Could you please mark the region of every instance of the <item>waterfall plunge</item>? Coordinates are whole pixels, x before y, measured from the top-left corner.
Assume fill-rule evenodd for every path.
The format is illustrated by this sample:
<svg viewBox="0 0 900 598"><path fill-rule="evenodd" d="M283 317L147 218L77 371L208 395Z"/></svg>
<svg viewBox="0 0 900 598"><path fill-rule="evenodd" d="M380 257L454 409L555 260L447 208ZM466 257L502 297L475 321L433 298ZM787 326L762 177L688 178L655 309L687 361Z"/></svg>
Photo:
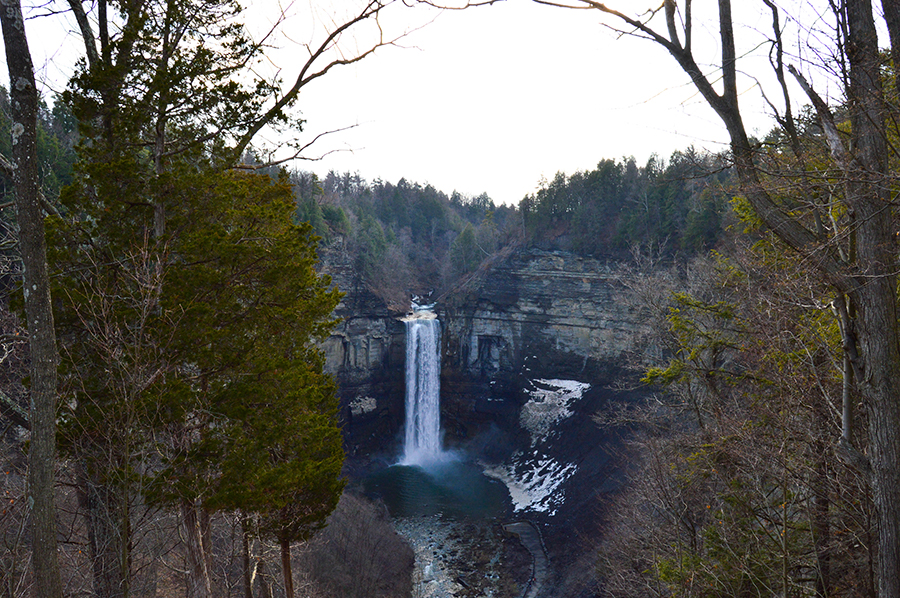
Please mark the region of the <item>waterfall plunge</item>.
<svg viewBox="0 0 900 598"><path fill-rule="evenodd" d="M446 455L441 448L440 423L440 324L434 313L426 311L416 311L413 316L406 319L406 413L404 455L401 461L402 465L416 465L425 467L445 460Z"/></svg>
<svg viewBox="0 0 900 598"><path fill-rule="evenodd" d="M453 518L503 517L510 509L509 495L505 486L484 476L481 466L466 460L464 453L442 450L440 423L440 323L429 308L420 308L414 304L414 313L404 320L406 324L406 417L403 455L395 465L372 474L364 482L365 492L383 498L393 517L446 516Z"/></svg>

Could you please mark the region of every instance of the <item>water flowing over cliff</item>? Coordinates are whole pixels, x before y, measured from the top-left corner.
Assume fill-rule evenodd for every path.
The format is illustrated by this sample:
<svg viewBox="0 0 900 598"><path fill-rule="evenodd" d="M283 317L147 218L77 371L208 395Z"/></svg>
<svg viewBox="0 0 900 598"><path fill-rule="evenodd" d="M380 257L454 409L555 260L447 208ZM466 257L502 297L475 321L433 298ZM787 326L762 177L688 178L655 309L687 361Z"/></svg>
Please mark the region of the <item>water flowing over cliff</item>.
<svg viewBox="0 0 900 598"><path fill-rule="evenodd" d="M406 377L404 441L402 464L426 466L441 460L442 453L440 427L440 323L433 312L425 310L416 310L414 314L404 319L406 326Z"/></svg>
<svg viewBox="0 0 900 598"><path fill-rule="evenodd" d="M552 566L561 576L574 558L572 540L582 533L595 533L604 505L603 494L614 491L623 476L617 453L628 430L596 424L597 415L641 398L641 391L633 390L641 365L651 350L647 321L620 277L618 266L559 252L520 250L498 256L459 286L439 298L436 310L440 319L440 422L446 448L457 450L480 462L486 475L505 484L512 505L509 517L534 523L544 538ZM392 314L358 286L342 302L345 321L328 343L329 362L339 381L351 463L392 463L402 456L406 435L403 431L406 363L419 354L406 350L404 314Z"/></svg>

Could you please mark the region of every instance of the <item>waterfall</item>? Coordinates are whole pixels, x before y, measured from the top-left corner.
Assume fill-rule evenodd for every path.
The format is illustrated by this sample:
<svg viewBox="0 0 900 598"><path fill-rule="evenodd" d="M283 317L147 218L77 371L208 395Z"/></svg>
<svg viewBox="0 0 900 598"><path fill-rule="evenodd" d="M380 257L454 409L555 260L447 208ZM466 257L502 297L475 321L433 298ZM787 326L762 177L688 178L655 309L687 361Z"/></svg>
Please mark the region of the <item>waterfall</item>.
<svg viewBox="0 0 900 598"><path fill-rule="evenodd" d="M425 466L442 460L440 429L440 323L431 311L416 311L412 316L406 319L406 413L404 455L400 463L407 465Z"/></svg>

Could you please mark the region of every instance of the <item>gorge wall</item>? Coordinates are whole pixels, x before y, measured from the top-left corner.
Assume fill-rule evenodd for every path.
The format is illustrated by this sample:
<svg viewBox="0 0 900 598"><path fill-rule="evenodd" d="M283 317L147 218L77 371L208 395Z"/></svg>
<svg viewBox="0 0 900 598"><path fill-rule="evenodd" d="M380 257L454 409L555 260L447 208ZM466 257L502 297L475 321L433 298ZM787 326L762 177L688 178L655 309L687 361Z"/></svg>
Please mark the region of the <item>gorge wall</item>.
<svg viewBox="0 0 900 598"><path fill-rule="evenodd" d="M523 406L529 402L535 380L560 379L590 384L584 409L600 408L604 399L619 395L605 389L634 374L629 368L643 363L647 359L649 330L643 315L620 278L617 266L561 252L548 252L535 249L503 252L436 301L442 325L442 421L448 444L466 444L492 432L481 449L500 459L522 441L526 432L519 422ZM350 262L339 250L324 253L323 269L346 294L335 314L343 319L325 346L328 368L339 380L342 409L350 454L358 456L397 452L404 415L403 401L405 334L400 314L391 312L377 296L362 285Z"/></svg>
<svg viewBox="0 0 900 598"><path fill-rule="evenodd" d="M561 252L533 250L506 251L438 299L437 309L442 325L442 385L444 425L451 443L467 440L492 424L504 428L515 426L529 380L545 378L577 380L597 386L629 375L629 368L645 363L652 348L648 343L649 327L615 266ZM345 294L335 313L341 321L324 345L327 369L338 378L343 416L352 454L389 449L402 426L405 347L404 314L390 311L379 297L364 286L348 258L338 248L323 252L323 270Z"/></svg>
<svg viewBox="0 0 900 598"><path fill-rule="evenodd" d="M557 577L558 595L577 595L577 591L561 591L570 572L580 570L576 538L595 537L605 503L604 495L618 488L622 479L621 444L630 431L618 425L598 425L597 416L641 399L644 392L636 382L648 362L656 358L647 316L623 279L620 266L565 253L526 250L499 257L437 302L444 329L442 415L448 440L472 447L488 462L487 473L506 484L514 503L512 517L531 521L541 529Z"/></svg>
<svg viewBox="0 0 900 598"><path fill-rule="evenodd" d="M330 275L333 282L345 294L334 313L340 321L331 335L322 345L326 360L326 370L337 378L341 406L341 417L349 457L362 457L393 449L396 436L404 422L404 409L405 325L398 320L399 314L390 311L383 300L365 286L349 258L338 245L321 253L322 273Z"/></svg>
<svg viewBox="0 0 900 598"><path fill-rule="evenodd" d="M448 415L456 416L460 423L476 421L498 410L498 402L511 407L517 416L529 380L544 378L578 380L595 386L626 374L628 367L642 364L647 358L649 328L627 287L622 284L617 266L561 252L549 252L531 249L499 256L438 301L438 311L445 328L443 359ZM519 404L510 404L509 398L517 395Z"/></svg>
<svg viewBox="0 0 900 598"><path fill-rule="evenodd" d="M447 448L459 448L483 464L486 474L505 483L513 502L512 518L529 520L540 528L559 579L578 567L572 542L577 536L595 534L604 503L603 495L615 489L622 479L621 460L616 456L629 430L596 422L596 415L641 398L637 377L654 355L647 318L624 282L617 266L560 252L533 250L508 251L495 257L436 302L442 326L441 419ZM337 251L326 254L323 268L346 294L336 313L343 320L324 345L329 369L338 378L351 473L397 461L404 418L405 329L400 314L389 311L381 300L361 284L350 263Z"/></svg>

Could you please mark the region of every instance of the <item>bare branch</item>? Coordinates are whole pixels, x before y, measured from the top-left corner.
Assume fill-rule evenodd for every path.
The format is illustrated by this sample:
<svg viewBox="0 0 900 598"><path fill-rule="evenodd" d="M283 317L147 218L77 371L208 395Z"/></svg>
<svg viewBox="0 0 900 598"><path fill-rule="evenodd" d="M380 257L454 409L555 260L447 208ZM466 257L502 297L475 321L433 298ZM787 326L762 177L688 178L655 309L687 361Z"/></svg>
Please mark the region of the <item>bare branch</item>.
<svg viewBox="0 0 900 598"><path fill-rule="evenodd" d="M333 149L325 152L316 157L312 157L304 156L303 153L325 136L346 131L354 128L358 126L356 124L320 133L307 143L294 147L295 151L292 155L276 160L271 160L264 163L256 165L241 164L234 166L235 169L244 170L259 170L279 165L296 160L311 161L319 161L332 154L347 151L353 151L348 149Z"/></svg>
<svg viewBox="0 0 900 598"><path fill-rule="evenodd" d="M675 21L676 5L674 0L665 0L664 5L666 22L669 33L670 39L672 43L680 47L681 46L677 30Z"/></svg>
<svg viewBox="0 0 900 598"><path fill-rule="evenodd" d="M86 13L82 5L81 0L68 0L68 3L74 15L83 39L89 68L94 69L99 62L100 58L97 49L96 43L93 32Z"/></svg>
<svg viewBox="0 0 900 598"><path fill-rule="evenodd" d="M835 161L844 172L849 172L853 170L859 170L861 167L847 150L844 145L830 109L824 101L815 91L801 73L792 65L788 65L787 68L798 82L813 104L822 125L829 148Z"/></svg>
<svg viewBox="0 0 900 598"><path fill-rule="evenodd" d="M310 51L310 56L303 65L292 87L262 115L252 123L238 140L233 151L232 160L237 161L257 133L277 118L283 110L295 102L302 88L324 75L334 68L359 62L382 47L396 45L407 33L388 40L384 39L378 20L380 12L398 0L371 0L357 15L335 28L318 47ZM368 21L374 21L379 29L379 39L368 48L351 56L336 58L320 67L316 67L324 55L329 51L335 48L341 36L358 25Z"/></svg>
<svg viewBox="0 0 900 598"><path fill-rule="evenodd" d="M403 0L404 5L410 7L416 4L429 6L443 10L463 10L476 7L493 5L493 4L502 2L505 0L482 0L468 1L461 5L451 5L435 2L431 0Z"/></svg>
<svg viewBox="0 0 900 598"><path fill-rule="evenodd" d="M4 334L0 334L0 342L5 342L7 341L15 343L23 343L28 342L28 338L27 334L17 333L6 333Z"/></svg>

